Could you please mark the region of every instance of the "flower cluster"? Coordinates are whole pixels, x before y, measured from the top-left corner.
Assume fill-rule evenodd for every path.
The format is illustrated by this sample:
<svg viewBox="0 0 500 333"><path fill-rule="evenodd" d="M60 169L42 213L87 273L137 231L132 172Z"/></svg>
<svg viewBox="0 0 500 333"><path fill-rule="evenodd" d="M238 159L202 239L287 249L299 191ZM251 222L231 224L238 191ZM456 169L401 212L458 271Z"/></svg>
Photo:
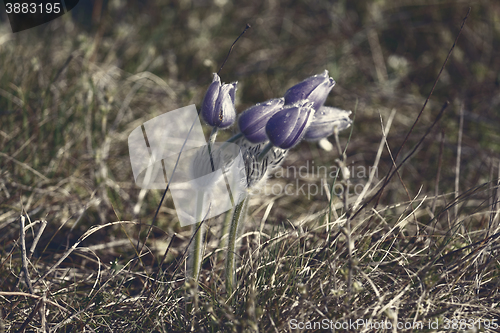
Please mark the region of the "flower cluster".
<svg viewBox="0 0 500 333"><path fill-rule="evenodd" d="M334 86L335 82L326 69L323 73L310 77L287 90L284 97L257 104L242 112L238 119L239 132L231 142L236 141L242 150L247 170L247 186L251 187L269 171L280 164L286 155L287 151L296 145L302 140L318 141L350 126L352 121L349 117L351 112L332 107L324 106L327 97ZM230 127L236 121L236 114L234 100L237 82L229 84L222 84L218 75L214 74L213 81L209 87L203 101L201 114L206 123L217 129Z"/></svg>
<svg viewBox="0 0 500 333"><path fill-rule="evenodd" d="M238 118L239 133L216 149L215 140L218 130L231 126L236 121L236 109L234 105L237 82L222 85L219 75L215 74L203 100L201 115L205 122L213 127L208 144L197 151L191 167L194 179L201 179L196 183L200 190L215 185L217 176L220 180L223 175L213 175L215 169L227 170L231 166L236 166L238 176L231 182L224 178L229 187L236 182L244 189L250 190L277 168L287 155L288 151L303 139L315 141L325 138L350 126L352 122L349 116L351 112L323 105L335 83L326 70L321 74L315 75L301 82L287 90L284 97L257 104L244 111ZM225 243L221 240L220 247L227 246L225 262L226 281L226 294L231 298L236 284L235 256L238 231L245 219L248 197L243 190L235 200L231 215L227 218L222 230L222 235L228 235ZM197 282L202 260L203 229L196 231L202 226L201 221L193 231L194 241L192 247L194 256L192 262L191 279ZM243 162L232 165L231 155L224 150L233 145L240 154L241 151ZM203 196L198 204L203 207Z"/></svg>

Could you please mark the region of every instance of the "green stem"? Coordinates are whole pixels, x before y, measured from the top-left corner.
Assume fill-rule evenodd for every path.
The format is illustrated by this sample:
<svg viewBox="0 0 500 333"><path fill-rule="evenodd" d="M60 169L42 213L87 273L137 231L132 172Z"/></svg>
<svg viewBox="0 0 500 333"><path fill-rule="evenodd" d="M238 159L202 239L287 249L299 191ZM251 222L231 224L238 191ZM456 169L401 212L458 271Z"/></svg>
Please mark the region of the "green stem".
<svg viewBox="0 0 500 333"><path fill-rule="evenodd" d="M218 132L218 127L213 127L212 130L211 134L209 138L209 146L212 146L215 142Z"/></svg>
<svg viewBox="0 0 500 333"><path fill-rule="evenodd" d="M258 162L261 162L268 153L273 147L273 144L269 142L264 148L260 154L259 155L257 159Z"/></svg>
<svg viewBox="0 0 500 333"><path fill-rule="evenodd" d="M224 258L225 250L226 246L227 246L230 228L234 209L232 209L228 211L227 212L224 219L221 235L221 239L219 243L219 249L221 250L217 256L218 260L222 260L223 256Z"/></svg>
<svg viewBox="0 0 500 333"><path fill-rule="evenodd" d="M196 287L197 288L200 271L203 257L203 245L204 231L202 223L203 215L203 191L199 191L197 199L197 210L196 219L198 222L193 225L193 229L192 254L192 268L189 277Z"/></svg>
<svg viewBox="0 0 500 333"><path fill-rule="evenodd" d="M213 162L212 153L212 147L214 144L217 136L218 130L218 128L217 127L213 127L211 134L209 138L208 145L208 153L209 153L212 170L213 173L215 171L215 167Z"/></svg>
<svg viewBox="0 0 500 333"><path fill-rule="evenodd" d="M238 133L236 134L226 141L226 142L231 143L235 142L236 141L243 136L243 133L239 132L241 133Z"/></svg>
<svg viewBox="0 0 500 333"><path fill-rule="evenodd" d="M186 302L186 315L190 316L193 309L197 312L198 306L198 283L203 257L203 240L204 236L203 213L203 206L204 192L200 190L197 194L197 209L195 217L198 222L193 225L192 230L192 241L190 250L188 274L185 281L186 285L187 296L186 299L192 302Z"/></svg>
<svg viewBox="0 0 500 333"><path fill-rule="evenodd" d="M246 210L248 199L248 195L236 205L234 209L229 233L228 243L228 247L226 261L226 282L226 291L228 299L232 296L234 289L235 281L235 263L236 241L239 226L244 222L246 215Z"/></svg>
<svg viewBox="0 0 500 333"><path fill-rule="evenodd" d="M233 143L243 136L244 135L240 132L229 139L221 145L220 149L221 151L225 149L230 143Z"/></svg>

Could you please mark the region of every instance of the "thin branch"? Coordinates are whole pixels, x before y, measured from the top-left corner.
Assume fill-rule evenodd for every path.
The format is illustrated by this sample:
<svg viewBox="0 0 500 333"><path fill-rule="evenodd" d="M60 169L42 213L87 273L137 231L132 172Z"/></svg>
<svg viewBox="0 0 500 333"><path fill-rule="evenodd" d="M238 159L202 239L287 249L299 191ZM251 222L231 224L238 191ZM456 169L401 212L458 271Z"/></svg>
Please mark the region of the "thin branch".
<svg viewBox="0 0 500 333"><path fill-rule="evenodd" d="M34 294L34 292L32 284L29 275L28 266L28 262L26 249L25 238L25 218L22 214L20 217L20 240L21 244L22 260L22 267L24 274L25 281L31 294Z"/></svg>
<svg viewBox="0 0 500 333"><path fill-rule="evenodd" d="M47 225L47 221L46 220L42 220L41 222L40 220L41 225L33 242L28 255L28 260L30 260L33 254L44 230Z"/></svg>
<svg viewBox="0 0 500 333"><path fill-rule="evenodd" d="M438 162L438 166L435 184L435 192L431 210L432 214L433 218L435 214L435 211L436 203L439 191L439 184L442 165L442 157L443 153L445 136L444 131L442 131L441 134L441 140L439 153Z"/></svg>
<svg viewBox="0 0 500 333"><path fill-rule="evenodd" d="M38 302L34 309L31 312L21 326L16 332L25 332L27 327L32 320L36 313L41 309L43 301L43 298L41 298Z"/></svg>
<svg viewBox="0 0 500 333"><path fill-rule="evenodd" d="M460 119L458 136L457 147L457 156L456 160L455 177L455 199L458 197L459 193L459 186L460 166L461 156L462 144L463 122L464 111L464 107L463 103L462 103L460 111ZM454 208L454 216L456 220L458 216L458 203Z"/></svg>

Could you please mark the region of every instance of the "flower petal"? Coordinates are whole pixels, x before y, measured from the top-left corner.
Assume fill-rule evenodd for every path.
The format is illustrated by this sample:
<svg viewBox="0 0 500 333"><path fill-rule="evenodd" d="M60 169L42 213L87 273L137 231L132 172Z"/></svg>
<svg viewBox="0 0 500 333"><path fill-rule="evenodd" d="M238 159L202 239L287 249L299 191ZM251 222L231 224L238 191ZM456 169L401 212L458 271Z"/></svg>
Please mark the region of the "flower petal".
<svg viewBox="0 0 500 333"><path fill-rule="evenodd" d="M312 107L313 103L306 100L294 105L286 108L280 111L270 118L266 126L266 132L269 139L274 145L283 149L288 149L294 146L301 140L305 133L305 131L311 122L314 111Z"/></svg>
<svg viewBox="0 0 500 333"><path fill-rule="evenodd" d="M293 104L302 100L307 99L315 104L313 106L316 111L324 104L329 93L335 84L333 78L329 77L327 69L324 73L312 76L287 90L285 94L285 104L288 105Z"/></svg>
<svg viewBox="0 0 500 333"><path fill-rule="evenodd" d="M268 141L265 128L268 121L272 116L282 109L284 102L284 98L276 98L278 99L273 99L266 102L257 104L244 111L239 117L238 122L240 130L249 142L256 143Z"/></svg>
<svg viewBox="0 0 500 333"><path fill-rule="evenodd" d="M329 136L333 134L336 126L339 131L348 128L352 124L352 120L348 116L353 112L331 107L322 106L315 114L313 120L306 132L304 138L306 140L312 141L316 141Z"/></svg>

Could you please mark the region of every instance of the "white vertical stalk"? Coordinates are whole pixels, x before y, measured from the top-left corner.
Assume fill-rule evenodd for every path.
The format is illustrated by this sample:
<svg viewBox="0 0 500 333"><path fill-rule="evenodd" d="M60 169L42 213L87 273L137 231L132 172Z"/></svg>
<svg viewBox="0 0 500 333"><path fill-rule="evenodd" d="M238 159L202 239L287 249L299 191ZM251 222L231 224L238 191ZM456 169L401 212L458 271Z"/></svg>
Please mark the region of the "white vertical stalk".
<svg viewBox="0 0 500 333"><path fill-rule="evenodd" d="M208 145L208 152L210 157L210 161L213 173L215 170L212 154L212 148L214 144L218 133L218 129L217 127L213 127L211 134L209 138Z"/></svg>
<svg viewBox="0 0 500 333"><path fill-rule="evenodd" d="M199 276L203 257L203 245L204 233L203 218L204 196L205 191L201 190L197 194L197 201L196 222L193 226L193 237L190 254L191 259L190 272L190 279L195 284L195 288L197 289ZM213 173L215 170L212 155L212 146L214 145L218 131L218 127L213 127L207 146L210 158L211 167Z"/></svg>
<svg viewBox="0 0 500 333"><path fill-rule="evenodd" d="M187 274L185 283L187 294L187 299L192 301L192 303L186 302L186 315L190 315L193 309L196 314L198 307L198 294L199 278L203 257L203 241L204 237L203 212L203 207L204 191L198 191L197 196L197 208L195 216L197 223L192 225L192 240L190 246Z"/></svg>
<svg viewBox="0 0 500 333"><path fill-rule="evenodd" d="M455 199L456 201L459 195L459 188L460 166L461 159L462 141L463 125L464 111L464 107L463 102L460 109L460 119L458 135L457 150L457 154L455 172ZM458 221L458 203L455 203L454 208L454 216L456 221ZM462 226L462 231L465 232L464 228Z"/></svg>
<svg viewBox="0 0 500 333"><path fill-rule="evenodd" d="M218 260L222 260L224 256L228 242L229 232L230 230L233 213L233 209L227 211L225 215L222 229L221 234L221 238L219 244L219 250L221 250L217 256Z"/></svg>

